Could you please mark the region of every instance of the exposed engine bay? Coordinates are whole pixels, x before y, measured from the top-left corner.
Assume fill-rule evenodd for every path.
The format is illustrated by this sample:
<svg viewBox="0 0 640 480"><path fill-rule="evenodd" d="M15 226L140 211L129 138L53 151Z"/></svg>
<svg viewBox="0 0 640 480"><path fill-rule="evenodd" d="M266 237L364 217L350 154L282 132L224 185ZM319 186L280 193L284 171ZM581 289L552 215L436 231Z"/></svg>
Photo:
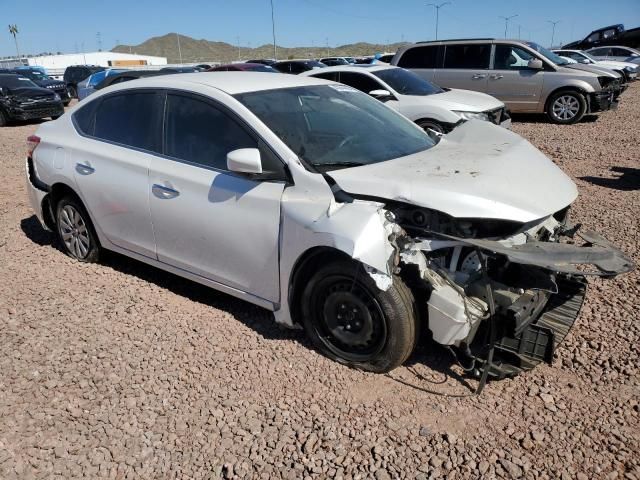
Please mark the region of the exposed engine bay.
<svg viewBox="0 0 640 480"><path fill-rule="evenodd" d="M435 342L451 347L461 365L467 370L503 378L531 368L542 361L550 362L555 348L565 337L577 317L586 292L585 275L611 276L631 270L634 264L605 239L593 232L580 232L580 226L570 227L567 220L568 208L539 221L524 224L508 221L478 219L460 220L441 213L401 204L387 204L386 218L390 233L389 239L398 253L393 260L394 272L410 279L414 288L422 289L427 300L429 329Z"/></svg>

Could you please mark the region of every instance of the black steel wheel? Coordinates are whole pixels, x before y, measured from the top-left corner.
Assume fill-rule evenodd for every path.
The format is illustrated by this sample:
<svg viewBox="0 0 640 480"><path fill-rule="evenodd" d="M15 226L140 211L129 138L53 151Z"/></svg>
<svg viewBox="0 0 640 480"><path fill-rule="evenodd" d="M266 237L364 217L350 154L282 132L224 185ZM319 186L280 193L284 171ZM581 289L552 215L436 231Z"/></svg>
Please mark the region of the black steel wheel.
<svg viewBox="0 0 640 480"><path fill-rule="evenodd" d="M305 330L318 349L331 358L350 366L376 372L387 372L403 363L412 352L417 335L418 322L412 294L399 277L394 277L392 286L386 291L380 290L372 279L357 262L343 261L331 263L320 268L308 282L302 296L302 308Z"/></svg>

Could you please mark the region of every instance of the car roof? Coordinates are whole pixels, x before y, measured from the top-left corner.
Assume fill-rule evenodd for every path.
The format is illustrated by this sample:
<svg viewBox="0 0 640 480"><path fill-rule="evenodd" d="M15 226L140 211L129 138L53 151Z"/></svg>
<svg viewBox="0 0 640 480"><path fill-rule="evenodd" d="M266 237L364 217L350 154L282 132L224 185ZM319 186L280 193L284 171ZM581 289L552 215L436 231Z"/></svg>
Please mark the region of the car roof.
<svg viewBox="0 0 640 480"><path fill-rule="evenodd" d="M204 86L212 87L231 95L259 91L317 85L327 85L333 83L325 80L294 75L263 72L223 72L210 72L188 73L173 75L163 75L143 78L133 81L136 83L124 82L108 88L112 91L134 87L139 88L147 87L152 88L186 88Z"/></svg>
<svg viewBox="0 0 640 480"><path fill-rule="evenodd" d="M396 69L401 67L392 66L387 64L385 65L372 64L372 65L353 66L349 65L345 65L331 66L317 70L309 71L314 73L318 73L343 72L354 72L358 73L367 72L374 72L384 70Z"/></svg>

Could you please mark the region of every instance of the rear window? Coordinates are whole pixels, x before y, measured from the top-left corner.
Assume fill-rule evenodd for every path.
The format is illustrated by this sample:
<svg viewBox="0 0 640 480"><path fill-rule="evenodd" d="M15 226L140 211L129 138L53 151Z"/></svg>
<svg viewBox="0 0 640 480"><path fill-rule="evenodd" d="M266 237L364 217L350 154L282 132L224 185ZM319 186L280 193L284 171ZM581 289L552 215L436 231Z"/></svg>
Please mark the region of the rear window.
<svg viewBox="0 0 640 480"><path fill-rule="evenodd" d="M161 96L153 92L138 92L114 95L104 98L97 108L95 119L94 136L100 139L132 147L155 152L160 152L162 105Z"/></svg>
<svg viewBox="0 0 640 480"><path fill-rule="evenodd" d="M453 69L489 69L491 46L490 44L459 44L457 45L445 45L444 68Z"/></svg>
<svg viewBox="0 0 640 480"><path fill-rule="evenodd" d="M437 63L437 58L438 46L420 46L411 48L404 52L397 64L398 66L411 69L414 68L437 68L436 61Z"/></svg>

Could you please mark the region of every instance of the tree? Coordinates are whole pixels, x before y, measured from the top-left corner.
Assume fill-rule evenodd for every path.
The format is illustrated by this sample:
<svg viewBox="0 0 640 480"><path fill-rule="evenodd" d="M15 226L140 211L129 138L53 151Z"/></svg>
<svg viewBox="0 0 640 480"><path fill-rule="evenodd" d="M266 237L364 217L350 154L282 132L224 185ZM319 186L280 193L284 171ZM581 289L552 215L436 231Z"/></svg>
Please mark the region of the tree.
<svg viewBox="0 0 640 480"><path fill-rule="evenodd" d="M17 55L19 61L21 57L19 50L17 39L17 34L19 33L17 25L15 24L11 25L11 24L7 27L9 28L9 32L13 35L16 47Z"/></svg>

